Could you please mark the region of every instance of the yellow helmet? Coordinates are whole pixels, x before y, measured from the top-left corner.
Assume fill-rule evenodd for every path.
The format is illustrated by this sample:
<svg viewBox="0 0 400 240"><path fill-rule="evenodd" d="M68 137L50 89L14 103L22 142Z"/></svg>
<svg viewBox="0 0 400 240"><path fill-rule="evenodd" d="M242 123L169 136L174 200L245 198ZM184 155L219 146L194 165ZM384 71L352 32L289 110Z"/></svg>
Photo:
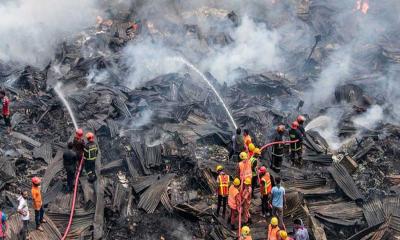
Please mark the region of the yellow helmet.
<svg viewBox="0 0 400 240"><path fill-rule="evenodd" d="M249 177L247 177L244 182L245 185L251 185L252 179Z"/></svg>
<svg viewBox="0 0 400 240"><path fill-rule="evenodd" d="M261 152L260 148L255 148L253 152L255 153L253 154L257 154L260 155L261 153Z"/></svg>
<svg viewBox="0 0 400 240"><path fill-rule="evenodd" d="M243 226L241 230L241 234L244 236L246 236L250 235L250 228L247 226Z"/></svg>
<svg viewBox="0 0 400 240"><path fill-rule="evenodd" d="M278 218L274 217L271 219L271 225L276 226L278 225Z"/></svg>
<svg viewBox="0 0 400 240"><path fill-rule="evenodd" d="M279 232L280 236L283 240L287 239L288 235L286 231L282 230L280 231Z"/></svg>
<svg viewBox="0 0 400 240"><path fill-rule="evenodd" d="M246 152L241 152L239 156L241 160L246 160L248 157Z"/></svg>
<svg viewBox="0 0 400 240"><path fill-rule="evenodd" d="M250 143L248 147L249 151L253 152L255 149L256 148L254 144L252 143Z"/></svg>
<svg viewBox="0 0 400 240"><path fill-rule="evenodd" d="M239 186L240 184L240 179L239 178L235 178L233 182L234 186Z"/></svg>
<svg viewBox="0 0 400 240"><path fill-rule="evenodd" d="M218 165L216 168L217 173L219 171L221 171L225 168L221 165Z"/></svg>

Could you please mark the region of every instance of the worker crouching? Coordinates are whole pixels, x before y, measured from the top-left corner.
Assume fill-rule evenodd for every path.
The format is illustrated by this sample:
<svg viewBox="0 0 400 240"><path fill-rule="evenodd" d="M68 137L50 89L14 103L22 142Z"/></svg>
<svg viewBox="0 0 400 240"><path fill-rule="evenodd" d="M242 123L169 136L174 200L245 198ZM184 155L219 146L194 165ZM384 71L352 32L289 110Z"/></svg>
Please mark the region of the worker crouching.
<svg viewBox="0 0 400 240"><path fill-rule="evenodd" d="M230 208L231 211L230 220L231 229L234 230L236 220L237 220L239 213L240 210L241 212L241 203L239 189L241 183L239 178L235 178L232 185L229 187L228 200L228 204Z"/></svg>
<svg viewBox="0 0 400 240"><path fill-rule="evenodd" d="M271 196L272 184L270 175L267 171L266 167L262 166L259 170L260 187L261 199L262 215L265 219L266 216L270 216L272 210L270 206L270 200Z"/></svg>
<svg viewBox="0 0 400 240"><path fill-rule="evenodd" d="M293 165L300 167L303 165L302 152L303 151L302 146L303 136L299 129L299 123L296 121L292 123L291 128L289 131L290 140L293 141L290 145L290 149L291 153L290 157Z"/></svg>
<svg viewBox="0 0 400 240"><path fill-rule="evenodd" d="M223 166L219 165L216 169L218 174L217 181L218 187L217 191L218 199L217 209L216 213L218 217L219 215L221 205L223 209L222 215L224 219L225 218L228 195L230 179L229 180L229 175L225 174Z"/></svg>
<svg viewBox="0 0 400 240"><path fill-rule="evenodd" d="M250 212L251 202L252 197L251 196L252 192L251 183L251 178L247 177L244 182L244 187L242 193L242 207L243 211L242 212L243 218L243 222L246 224L252 224Z"/></svg>
<svg viewBox="0 0 400 240"><path fill-rule="evenodd" d="M98 152L98 147L94 140L94 134L90 132L86 134L86 138L88 142L85 145L84 150L85 170L88 176L88 182L92 182L96 181L97 178L95 170L95 162L97 158Z"/></svg>

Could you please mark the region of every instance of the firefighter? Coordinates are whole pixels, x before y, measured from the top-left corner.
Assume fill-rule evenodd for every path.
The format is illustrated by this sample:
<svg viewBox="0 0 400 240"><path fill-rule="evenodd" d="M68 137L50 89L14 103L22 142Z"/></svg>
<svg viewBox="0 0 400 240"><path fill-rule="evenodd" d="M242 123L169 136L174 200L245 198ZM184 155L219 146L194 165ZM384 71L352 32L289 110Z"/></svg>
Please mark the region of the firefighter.
<svg viewBox="0 0 400 240"><path fill-rule="evenodd" d="M271 169L278 173L280 172L282 164L283 158L284 148L284 144L274 144L272 148L272 156ZM274 136L274 142L281 142L283 141L283 137L285 130L285 126L283 125L279 125L276 130L276 132Z"/></svg>
<svg viewBox="0 0 400 240"><path fill-rule="evenodd" d="M235 178L232 185L229 187L228 198L228 204L230 208L231 213L230 217L230 221L231 229L234 230L235 222L239 214L239 211L241 211L241 203L239 191L240 186L241 182L239 178Z"/></svg>
<svg viewBox="0 0 400 240"><path fill-rule="evenodd" d="M246 148L247 150L249 146L252 142L252 139L250 135L249 136L249 131L248 129L244 129L243 134L243 140Z"/></svg>
<svg viewBox="0 0 400 240"><path fill-rule="evenodd" d="M232 150L230 154L229 159L231 159L234 161L238 161L239 157L239 154L244 151L245 151L244 141L242 136L241 135L241 128L237 128L236 133L236 134L232 136Z"/></svg>
<svg viewBox="0 0 400 240"><path fill-rule="evenodd" d="M0 101L2 105L2 115L5 122L6 127L7 129L7 133L11 133L11 119L9 105L10 105L10 101L8 97L7 98L6 93L4 90L0 90Z"/></svg>
<svg viewBox="0 0 400 240"><path fill-rule="evenodd" d="M76 130L75 135L73 141L73 149L76 153L79 160L82 158L85 146L85 143L83 137L83 130L80 128Z"/></svg>
<svg viewBox="0 0 400 240"><path fill-rule="evenodd" d="M291 153L290 155L291 161L293 165L298 165L300 168L302 165L302 145L303 137L299 129L299 123L296 121L292 123L291 128L289 131L289 136L291 141L298 141L296 142L290 143L290 149ZM297 154L297 158L296 160L296 156Z"/></svg>
<svg viewBox="0 0 400 240"><path fill-rule="evenodd" d="M98 147L94 140L94 134L90 132L89 131L86 135L87 143L86 143L84 148L84 152L85 170L88 176L88 182L92 182L96 181L95 162L97 158L98 151Z"/></svg>
<svg viewBox="0 0 400 240"><path fill-rule="evenodd" d="M241 160L242 161L238 163L238 176L240 176L240 178L243 182L246 178L250 178L250 182L252 177L251 163L249 159L248 158L248 154L245 152L241 152L239 156Z"/></svg>
<svg viewBox="0 0 400 240"><path fill-rule="evenodd" d="M41 226L42 223L46 223L46 220L44 220L44 211L42 197L40 186L41 180L39 177L33 177L32 180L32 187L31 191L32 195L33 205L35 216L36 229L40 231L44 231L44 230Z"/></svg>
<svg viewBox="0 0 400 240"><path fill-rule="evenodd" d="M279 235L280 227L279 229L278 223L278 219L275 217L273 217L268 227L267 240L278 240L280 236Z"/></svg>
<svg viewBox="0 0 400 240"><path fill-rule="evenodd" d="M241 238L239 239L244 240L252 240L252 238L250 232L250 228L247 226L243 226L241 230Z"/></svg>
<svg viewBox="0 0 400 240"><path fill-rule="evenodd" d="M257 170L258 166L259 158L261 154L261 150L259 148L255 148L254 150L254 154L253 155L250 159L251 166L252 172L252 189L254 190L257 186L258 180L258 175ZM253 191L252 192L252 198L255 198L254 193L254 191Z"/></svg>
<svg viewBox="0 0 400 240"><path fill-rule="evenodd" d="M73 182L75 174L76 166L78 160L77 155L75 151L73 151L73 143L71 142L68 143L68 148L63 154L63 164L66 171L67 177L67 192L71 192L73 189Z"/></svg>
<svg viewBox="0 0 400 240"><path fill-rule="evenodd" d="M301 133L303 137L304 139L306 135L306 134L304 126L304 124L306 120L306 119L303 115L299 115L297 118L297 122L299 123L299 130Z"/></svg>
<svg viewBox="0 0 400 240"><path fill-rule="evenodd" d="M262 166L259 170L260 188L261 197L262 201L262 215L265 219L267 215L267 213L269 217L271 214L270 200L270 197L272 188L272 184L271 177L266 168L267 167Z"/></svg>
<svg viewBox="0 0 400 240"><path fill-rule="evenodd" d="M250 212L251 202L251 198L252 191L251 184L251 178L249 177L247 177L244 182L244 187L242 193L242 207L243 211L242 212L243 218L243 222L246 224L252 224Z"/></svg>
<svg viewBox="0 0 400 240"><path fill-rule="evenodd" d="M217 192L218 198L217 211L216 213L218 217L219 215L221 204L223 209L222 215L224 219L226 214L226 209L228 194L230 180L229 175L225 174L223 166L219 165L215 168L218 174L217 180L218 186Z"/></svg>

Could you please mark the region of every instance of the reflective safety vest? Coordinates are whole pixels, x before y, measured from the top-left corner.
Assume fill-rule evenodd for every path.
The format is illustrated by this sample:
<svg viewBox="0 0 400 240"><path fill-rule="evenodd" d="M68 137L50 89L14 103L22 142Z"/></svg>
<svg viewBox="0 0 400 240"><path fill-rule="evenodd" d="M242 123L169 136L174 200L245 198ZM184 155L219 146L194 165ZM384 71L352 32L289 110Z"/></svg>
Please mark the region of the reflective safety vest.
<svg viewBox="0 0 400 240"><path fill-rule="evenodd" d="M261 177L260 182L261 180L260 187L260 191L262 195L266 195L271 193L272 187L270 176L271 175L267 172L264 176Z"/></svg>
<svg viewBox="0 0 400 240"><path fill-rule="evenodd" d="M298 130L292 129L290 130L289 131L289 136L291 141L300 140L298 135L296 134L299 134ZM298 151L302 149L302 143L298 141L298 142L291 143L290 146L290 150L293 151Z"/></svg>
<svg viewBox="0 0 400 240"><path fill-rule="evenodd" d="M250 135L248 135L243 138L244 142L244 143L248 148L249 144L253 143L252 142L252 140L250 136Z"/></svg>
<svg viewBox="0 0 400 240"><path fill-rule="evenodd" d="M268 231L267 240L277 240L279 239L278 236L280 229L278 226L274 228L273 229L271 223L268 227Z"/></svg>
<svg viewBox="0 0 400 240"><path fill-rule="evenodd" d="M251 163L249 160L243 160L243 161L239 163L239 167L240 175L241 180L244 181L247 177L252 178L252 174Z"/></svg>
<svg viewBox="0 0 400 240"><path fill-rule="evenodd" d="M84 156L85 160L92 161L96 160L98 152L97 144L95 143L89 143L85 146L84 151Z"/></svg>
<svg viewBox="0 0 400 240"><path fill-rule="evenodd" d="M226 174L222 174L218 176L218 181L219 185L218 190L218 195L225 197L228 196L228 189L230 181L229 177L230 176Z"/></svg>
<svg viewBox="0 0 400 240"><path fill-rule="evenodd" d="M252 157L250 159L252 170L252 175L253 177L257 176L257 162L258 164L257 159L258 158ZM253 164L256 163L255 165Z"/></svg>
<svg viewBox="0 0 400 240"><path fill-rule="evenodd" d="M237 205L236 198L239 193L239 191L235 186L231 185L229 188L228 203L228 204L230 208L235 210L237 209Z"/></svg>

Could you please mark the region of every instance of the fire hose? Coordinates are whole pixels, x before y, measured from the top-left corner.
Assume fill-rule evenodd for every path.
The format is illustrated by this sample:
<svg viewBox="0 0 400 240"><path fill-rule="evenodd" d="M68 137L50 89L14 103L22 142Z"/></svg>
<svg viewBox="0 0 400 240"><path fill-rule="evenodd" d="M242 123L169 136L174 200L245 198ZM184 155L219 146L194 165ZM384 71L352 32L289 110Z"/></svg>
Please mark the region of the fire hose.
<svg viewBox="0 0 400 240"><path fill-rule="evenodd" d="M82 168L83 163L84 161L83 156L80 161L78 169L76 175L74 185L74 189L72 202L70 215L68 224L63 236L61 239L61 240L65 240L70 230L73 220L73 218L75 210L75 205L78 188L78 184L80 175Z"/></svg>
<svg viewBox="0 0 400 240"><path fill-rule="evenodd" d="M243 176L240 176L241 180L240 191L239 190L240 198L240 204L238 207L239 216L238 217L238 239L240 240L241 238L241 220L242 210L240 206L241 206L243 202L242 201L241 199L243 187L243 180L244 182ZM281 144L286 144L295 143L299 141L300 140L294 140L292 141L278 141L269 143L261 147L260 150L262 151L267 148L274 145ZM258 179L259 180L260 180L259 176L257 173ZM248 156L247 161L251 158L249 157ZM258 171L258 166L257 169ZM247 147L246 148L247 150ZM254 192L254 189L253 190Z"/></svg>

